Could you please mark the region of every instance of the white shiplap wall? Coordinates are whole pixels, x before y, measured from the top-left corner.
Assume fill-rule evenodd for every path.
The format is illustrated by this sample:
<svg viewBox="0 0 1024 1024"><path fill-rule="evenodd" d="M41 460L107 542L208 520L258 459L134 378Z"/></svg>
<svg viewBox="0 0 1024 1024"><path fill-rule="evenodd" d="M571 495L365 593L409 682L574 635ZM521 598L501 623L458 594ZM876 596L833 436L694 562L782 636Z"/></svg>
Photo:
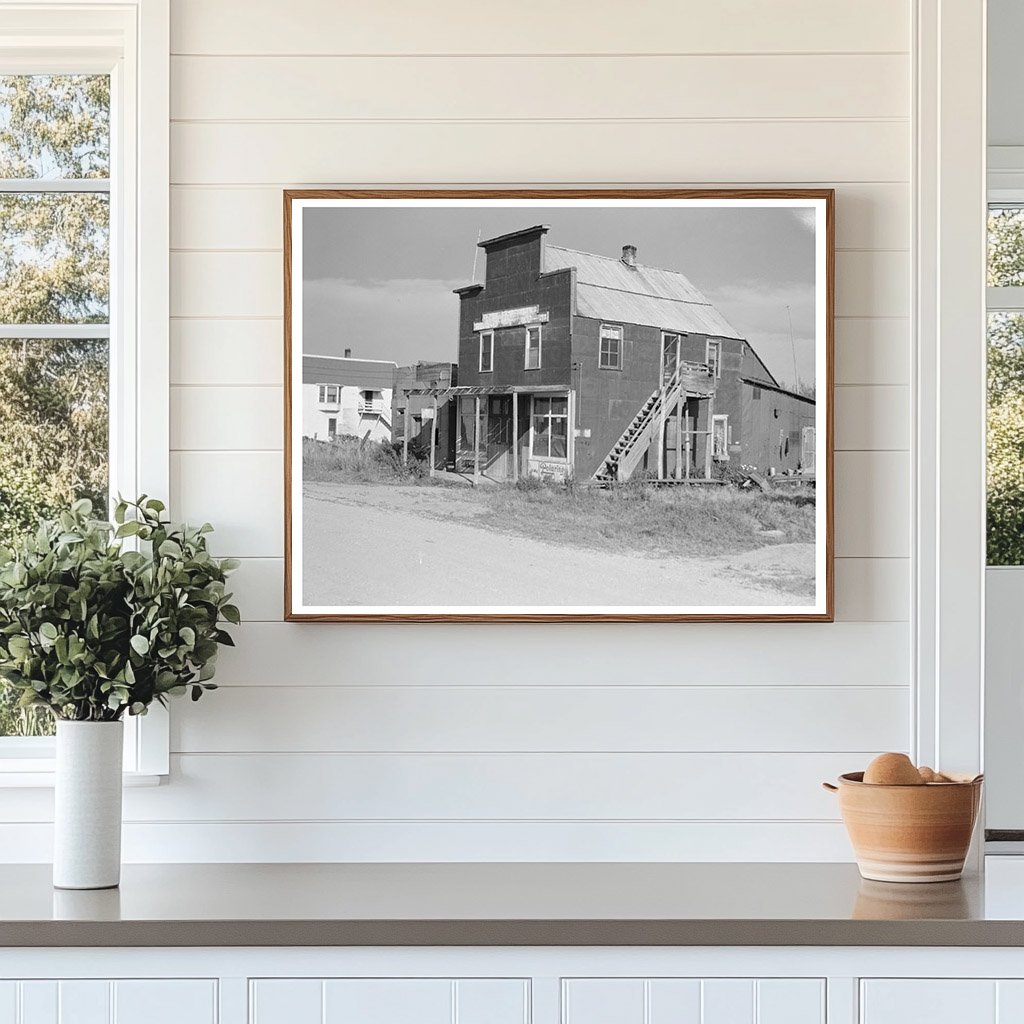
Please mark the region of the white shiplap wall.
<svg viewBox="0 0 1024 1024"><path fill-rule="evenodd" d="M443 0L427 9L415 0L373 5L314 0L172 0L172 499L176 514L215 521L219 551L245 558L236 589L247 621L219 671L222 690L174 713L171 784L127 793L129 859L845 859L850 855L832 800L817 783L909 742L910 618L910 0L655 0L645 3ZM282 455L281 188L315 185L390 184L741 184L834 186L838 189L836 464L837 624L402 626L282 624ZM41 834L51 809L45 796L11 793L5 817Z"/></svg>

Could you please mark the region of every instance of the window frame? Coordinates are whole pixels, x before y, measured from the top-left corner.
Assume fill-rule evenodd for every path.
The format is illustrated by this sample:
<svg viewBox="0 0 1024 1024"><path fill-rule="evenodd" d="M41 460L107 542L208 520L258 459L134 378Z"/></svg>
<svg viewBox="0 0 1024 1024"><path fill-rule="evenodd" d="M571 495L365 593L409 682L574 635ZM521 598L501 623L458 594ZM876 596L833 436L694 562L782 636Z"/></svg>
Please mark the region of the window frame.
<svg viewBox="0 0 1024 1024"><path fill-rule="evenodd" d="M124 0L116 6L90 0L64 0L63 4L0 0L0 30L10 26L0 56L0 74L108 74L111 80L110 257L109 349L110 371L109 478L110 494L170 496L169 117L169 0ZM148 784L169 773L169 723L167 712L157 705L145 716L126 716L124 769L129 783ZM54 767L53 738L1 737L0 742L0 786L52 786ZM0 325L1 337L33 337L30 325ZM32 182L33 191L67 191L65 184ZM0 191L25 191L25 183L0 179ZM59 329L62 336L83 336L65 325Z"/></svg>
<svg viewBox="0 0 1024 1024"><path fill-rule="evenodd" d="M705 363L711 372L711 352L713 347L716 354L714 369L711 375L713 379L721 379L722 339L706 338Z"/></svg>
<svg viewBox="0 0 1024 1024"><path fill-rule="evenodd" d="M490 373L494 371L494 330L479 331L478 372L483 373ZM489 359L486 369L483 364L484 360L484 341L486 337L489 341L488 350Z"/></svg>
<svg viewBox="0 0 1024 1024"><path fill-rule="evenodd" d="M568 391L564 394L553 394L531 395L530 412L530 433L529 444L530 458L545 461L559 463L565 463L569 462L570 447L569 443L570 397ZM535 421L538 416L536 409L538 401L551 402L555 399L564 399L566 403L566 414L555 414L549 410L543 417L550 424L555 420L565 420L566 428L565 438L566 446L566 453L563 457L550 454L552 433L548 432L548 454L537 453L535 446L536 438Z"/></svg>
<svg viewBox="0 0 1024 1024"><path fill-rule="evenodd" d="M542 368L542 357L543 333L541 324L527 324L525 328L524 370L538 370ZM537 356L537 362L535 366L530 366L530 331L537 331L537 344L536 348Z"/></svg>
<svg viewBox="0 0 1024 1024"><path fill-rule="evenodd" d="M599 327L598 368L602 370L623 371L623 356L624 326L620 324L606 323L602 322ZM604 362L604 343L606 330L617 331L617 339L616 352L617 360L616 365L609 365Z"/></svg>
<svg viewBox="0 0 1024 1024"><path fill-rule="evenodd" d="M730 429L729 424L729 414L715 414L712 417L712 457L713 461L722 462L726 462L730 461L729 448L730 440L729 433ZM722 436L723 440L722 451L720 455L715 452L715 430L718 423L722 423Z"/></svg>
<svg viewBox="0 0 1024 1024"><path fill-rule="evenodd" d="M318 405L340 405L341 395L341 386L336 384L318 384ZM332 390L335 396L331 398Z"/></svg>

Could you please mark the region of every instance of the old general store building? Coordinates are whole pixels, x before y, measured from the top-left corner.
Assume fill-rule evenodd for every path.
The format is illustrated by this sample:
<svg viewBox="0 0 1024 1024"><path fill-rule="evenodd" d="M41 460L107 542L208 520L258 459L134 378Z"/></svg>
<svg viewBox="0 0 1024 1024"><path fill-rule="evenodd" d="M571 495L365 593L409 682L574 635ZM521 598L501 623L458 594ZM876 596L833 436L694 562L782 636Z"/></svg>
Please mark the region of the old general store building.
<svg viewBox="0 0 1024 1024"><path fill-rule="evenodd" d="M634 246L625 245L620 256L599 255L547 244L548 226L537 225L478 243L486 254L485 280L456 290L460 299L458 381L444 396L457 404L454 460L458 467L502 480L528 475L625 480L638 473L663 479L712 478L730 463L772 473L813 471L815 402L780 385L751 346L682 273L643 265Z"/></svg>

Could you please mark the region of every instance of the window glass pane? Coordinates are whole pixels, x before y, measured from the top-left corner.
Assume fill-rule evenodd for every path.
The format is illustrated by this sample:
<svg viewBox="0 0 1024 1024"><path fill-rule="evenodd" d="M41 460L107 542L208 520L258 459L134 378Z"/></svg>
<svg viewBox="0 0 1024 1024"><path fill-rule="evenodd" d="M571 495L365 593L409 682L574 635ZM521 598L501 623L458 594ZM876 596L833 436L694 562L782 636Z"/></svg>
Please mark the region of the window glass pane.
<svg viewBox="0 0 1024 1024"><path fill-rule="evenodd" d="M64 505L82 496L92 500L98 516L106 516L108 477L108 345L106 340L0 339L0 502L0 544L7 545L33 526L40 516L52 516ZM14 691L0 684L0 736L50 735L53 725L49 715L20 711Z"/></svg>
<svg viewBox="0 0 1024 1024"><path fill-rule="evenodd" d="M988 448L987 471L987 557L989 565L1024 565L1024 314L990 313L988 319Z"/></svg>
<svg viewBox="0 0 1024 1024"><path fill-rule="evenodd" d="M556 458L565 458L567 453L566 440L564 436L562 437L552 437L551 441L550 456Z"/></svg>
<svg viewBox="0 0 1024 1024"><path fill-rule="evenodd" d="M988 285L994 287L1019 286L1024 285L1024 207L993 207L989 209L988 226Z"/></svg>
<svg viewBox="0 0 1024 1024"><path fill-rule="evenodd" d="M40 178L50 180L65 178L106 178L110 176L110 88L108 75L14 75L0 77L0 178Z"/></svg>
<svg viewBox="0 0 1024 1024"><path fill-rule="evenodd" d="M21 192L0 195L0 224L4 225L0 245L0 324L62 324L107 323L109 306L110 197L101 193L61 193Z"/></svg>
<svg viewBox="0 0 1024 1024"><path fill-rule="evenodd" d="M551 410L554 415L566 416L568 408L568 399L563 397L561 398L555 398L551 399Z"/></svg>

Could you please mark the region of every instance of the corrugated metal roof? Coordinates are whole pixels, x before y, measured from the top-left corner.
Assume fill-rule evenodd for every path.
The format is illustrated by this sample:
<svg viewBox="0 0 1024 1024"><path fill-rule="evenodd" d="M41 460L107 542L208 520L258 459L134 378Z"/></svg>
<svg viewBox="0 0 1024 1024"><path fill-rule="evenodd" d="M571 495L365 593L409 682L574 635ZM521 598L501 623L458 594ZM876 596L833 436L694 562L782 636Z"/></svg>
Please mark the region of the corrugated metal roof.
<svg viewBox="0 0 1024 1024"><path fill-rule="evenodd" d="M393 387L397 366L395 362L329 356L303 355L303 371L302 376L304 384L333 384L377 389Z"/></svg>
<svg viewBox="0 0 1024 1024"><path fill-rule="evenodd" d="M632 323L664 329L737 339L741 337L709 300L681 273L638 264L630 268L619 259L546 244L544 248L544 269L548 272L571 267L576 267L577 289L577 309L578 315L617 322Z"/></svg>

